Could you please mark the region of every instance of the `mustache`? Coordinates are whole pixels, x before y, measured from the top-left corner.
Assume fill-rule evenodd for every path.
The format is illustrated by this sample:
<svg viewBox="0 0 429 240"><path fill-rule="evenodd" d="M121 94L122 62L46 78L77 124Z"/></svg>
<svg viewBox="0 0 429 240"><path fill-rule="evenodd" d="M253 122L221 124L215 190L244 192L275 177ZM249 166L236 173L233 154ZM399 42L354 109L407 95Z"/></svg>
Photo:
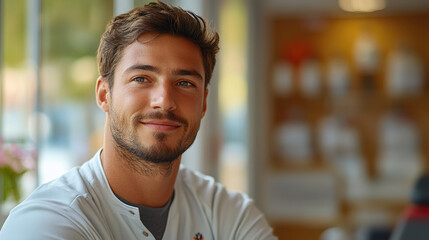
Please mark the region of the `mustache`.
<svg viewBox="0 0 429 240"><path fill-rule="evenodd" d="M172 112L171 112L153 111L155 112L151 112L137 116L135 119L135 123L137 123L148 119L153 120L157 119L161 120L164 119L177 122L185 126L185 128L188 124L188 123L185 119L178 116Z"/></svg>

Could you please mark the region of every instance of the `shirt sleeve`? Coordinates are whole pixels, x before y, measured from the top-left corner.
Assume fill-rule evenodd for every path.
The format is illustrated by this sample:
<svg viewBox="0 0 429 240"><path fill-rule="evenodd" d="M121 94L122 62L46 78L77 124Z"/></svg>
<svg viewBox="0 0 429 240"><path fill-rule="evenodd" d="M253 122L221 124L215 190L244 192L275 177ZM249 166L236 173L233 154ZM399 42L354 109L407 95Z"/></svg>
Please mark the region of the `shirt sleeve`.
<svg viewBox="0 0 429 240"><path fill-rule="evenodd" d="M278 238L273 235L273 231L272 229L262 212L255 206L254 201L244 194L226 191L224 187L220 187L216 199L214 199L214 208L215 218L219 229L218 233L227 234L227 236L219 236L219 239L250 240L274 240Z"/></svg>
<svg viewBox="0 0 429 240"><path fill-rule="evenodd" d="M46 240L69 239L77 240L96 239L89 231L90 226L85 226L85 222L81 220L77 214L73 213L73 210L64 206L58 206L55 204L50 204L45 202L42 204L35 202L30 202L19 206L12 210L9 216L6 220L0 232L0 240L6 239L23 240Z"/></svg>
<svg viewBox="0 0 429 240"><path fill-rule="evenodd" d="M266 219L262 212L258 209L256 207L253 202L247 206L243 213L243 219L238 226L237 237L236 239L253 239L274 240L278 238L273 235L273 230Z"/></svg>

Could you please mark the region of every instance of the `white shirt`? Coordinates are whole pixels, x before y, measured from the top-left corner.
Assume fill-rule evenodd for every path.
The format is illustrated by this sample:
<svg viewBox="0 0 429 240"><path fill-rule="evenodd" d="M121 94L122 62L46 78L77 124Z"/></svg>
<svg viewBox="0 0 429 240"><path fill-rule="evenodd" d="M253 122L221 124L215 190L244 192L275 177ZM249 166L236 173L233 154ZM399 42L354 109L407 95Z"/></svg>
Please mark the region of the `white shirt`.
<svg viewBox="0 0 429 240"><path fill-rule="evenodd" d="M12 239L16 240L27 239L37 240L58 239L100 239L104 240L115 239L121 240L140 239L150 240L155 239L140 220L138 208L125 204L114 195L110 187L102 167L99 151L93 158L82 166L71 170L60 178L39 187L24 201L12 210L0 233L0 239ZM175 184L175 197L171 206L163 239L198 240L197 234L201 234L204 240L217 239L221 240L232 239L276 239L272 234L272 230L263 215L255 206L252 200L244 194L229 192L212 178L189 170L181 166Z"/></svg>

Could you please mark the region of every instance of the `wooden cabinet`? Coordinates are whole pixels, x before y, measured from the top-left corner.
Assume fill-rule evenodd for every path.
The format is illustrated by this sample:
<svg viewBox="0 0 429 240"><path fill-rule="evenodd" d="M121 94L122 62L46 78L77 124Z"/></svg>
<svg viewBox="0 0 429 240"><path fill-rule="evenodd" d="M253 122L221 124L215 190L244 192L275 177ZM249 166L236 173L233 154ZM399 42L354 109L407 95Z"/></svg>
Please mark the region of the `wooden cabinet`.
<svg viewBox="0 0 429 240"><path fill-rule="evenodd" d="M428 171L429 160L429 14L420 14L411 15L347 18L273 18L268 21L269 31L269 42L268 77L269 85L267 95L270 108L268 119L268 173L282 174L286 175L292 173L318 171L334 175L337 182L336 187L341 194L347 187L337 175L338 170L333 169L322 150L319 132L321 122L328 117L337 114L344 116L358 135L359 151L366 178L365 182L370 189L381 179L380 158L382 151L380 144L381 123L387 114L398 112L416 127L418 135L418 151L422 159L420 173ZM385 221L388 226L393 227L398 217L409 202L405 199L394 199L381 193L375 197L370 194L353 199L338 193L338 215L322 224L310 221L298 223L292 218L276 219L274 224L276 233L283 239L312 239L326 229L335 226L341 226L353 232L365 223L359 216L371 211L375 212L380 211L390 218ZM422 86L414 93L393 94L388 71L393 71L389 64L392 54L401 46L407 46L419 60L424 73ZM297 164L278 152L276 137L279 127L297 115L310 129L311 158ZM329 89L329 63L339 55L347 65L349 86L346 94L334 97ZM318 63L320 86L319 93L307 97L299 87L302 80L299 73L304 61L312 59ZM359 65L357 42L364 34L369 34L376 47L376 66L369 72ZM291 86L287 93L279 94L273 81L275 68L279 62L287 62L291 68L290 77ZM409 192L400 194L408 196ZM411 191L412 185L407 189Z"/></svg>

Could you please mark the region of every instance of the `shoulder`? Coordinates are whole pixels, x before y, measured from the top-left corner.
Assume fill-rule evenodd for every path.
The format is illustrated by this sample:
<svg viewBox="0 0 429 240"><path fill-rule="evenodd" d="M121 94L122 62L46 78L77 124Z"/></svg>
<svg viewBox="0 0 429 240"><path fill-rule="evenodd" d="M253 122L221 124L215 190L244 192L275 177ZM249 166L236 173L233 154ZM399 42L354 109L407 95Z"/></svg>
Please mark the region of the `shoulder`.
<svg viewBox="0 0 429 240"><path fill-rule="evenodd" d="M32 236L31 239L50 239L54 236L68 236L72 239L86 239L85 229L89 228L85 225L84 211L91 205L91 197L88 193L88 182L82 174L80 168L74 168L59 178L40 186L25 200L11 211L0 233L1 240L6 236L14 236L14 239L28 239L27 237ZM25 231L20 230L24 227Z"/></svg>
<svg viewBox="0 0 429 240"><path fill-rule="evenodd" d="M66 239L86 239L83 229L85 228L82 224L79 214L77 214L70 208L63 204L43 202L42 200L34 200L25 202L14 209L6 220L0 232L0 239L57 239L58 237Z"/></svg>
<svg viewBox="0 0 429 240"><path fill-rule="evenodd" d="M88 162L81 167L76 167L72 169L63 175L58 178L47 183L43 184L33 191L30 196L21 203L18 207L26 205L32 205L36 203L43 203L47 206L65 206L72 207L78 200L90 198L91 186L94 179L88 176L89 167Z"/></svg>
<svg viewBox="0 0 429 240"><path fill-rule="evenodd" d="M275 239L272 234L272 230L261 211L257 208L253 200L247 194L227 190L222 184L216 182L214 178L200 173L181 167L178 180L183 186L183 194L187 194L186 198L191 198L194 204L198 205L210 220L214 231L220 234L217 238L246 239Z"/></svg>
<svg viewBox="0 0 429 240"><path fill-rule="evenodd" d="M253 202L246 194L236 192L227 190L223 185L215 181L213 177L205 175L201 173L188 169L184 167L181 167L178 178L176 186L180 190L184 191L189 197L190 195L202 204L208 204L211 209L218 207L218 204L229 203L229 204L233 203L235 206L240 208L245 207Z"/></svg>
<svg viewBox="0 0 429 240"><path fill-rule="evenodd" d="M249 204L254 201L245 194L237 192L227 190L223 185L217 182L213 177L188 169L182 166L179 172L178 180L180 187L191 193L201 200L205 200L211 202L214 200L219 201L223 201L236 202L245 205Z"/></svg>

